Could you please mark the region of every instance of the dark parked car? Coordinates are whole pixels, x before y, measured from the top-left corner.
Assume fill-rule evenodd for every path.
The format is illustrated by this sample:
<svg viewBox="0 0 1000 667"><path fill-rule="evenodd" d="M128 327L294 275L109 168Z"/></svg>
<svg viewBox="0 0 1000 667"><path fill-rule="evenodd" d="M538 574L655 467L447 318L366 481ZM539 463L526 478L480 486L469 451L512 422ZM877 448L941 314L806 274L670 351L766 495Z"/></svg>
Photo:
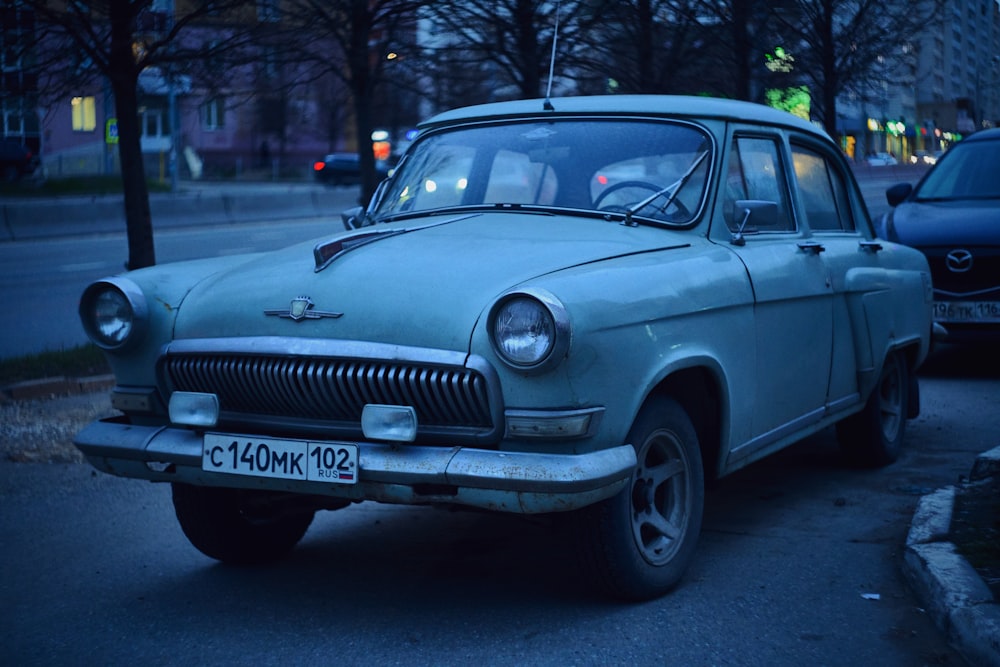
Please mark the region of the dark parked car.
<svg viewBox="0 0 1000 667"><path fill-rule="evenodd" d="M882 238L915 247L925 254L931 267L934 290L935 339L948 342L969 342L977 340L1000 340L1000 128L976 132L949 149L915 187L908 183L897 184L887 190L887 201L894 209L879 221L878 232Z"/></svg>
<svg viewBox="0 0 1000 667"><path fill-rule="evenodd" d="M313 166L315 176L318 181L331 185L355 185L360 184L360 159L357 153L334 153L325 156L322 160L316 161ZM388 165L383 161L376 161L376 171L380 180L388 175Z"/></svg>
<svg viewBox="0 0 1000 667"><path fill-rule="evenodd" d="M38 156L22 144L14 140L5 139L0 141L0 176L4 182L12 182L34 173L41 163Z"/></svg>

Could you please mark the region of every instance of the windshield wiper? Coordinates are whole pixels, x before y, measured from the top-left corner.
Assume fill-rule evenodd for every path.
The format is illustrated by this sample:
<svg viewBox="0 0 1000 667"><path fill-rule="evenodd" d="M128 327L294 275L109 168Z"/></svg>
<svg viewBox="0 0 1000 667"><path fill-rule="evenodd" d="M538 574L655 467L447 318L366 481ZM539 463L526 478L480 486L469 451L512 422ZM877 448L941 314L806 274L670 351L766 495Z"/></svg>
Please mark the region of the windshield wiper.
<svg viewBox="0 0 1000 667"><path fill-rule="evenodd" d="M651 203L662 195L670 193L663 205L659 207L659 212L664 212L674 200L681 189L708 154L708 151L703 151L692 163L686 172L674 182L662 189L655 192L645 199L631 206L626 208L624 224L628 226L635 226L638 224L632 221L633 215Z"/></svg>

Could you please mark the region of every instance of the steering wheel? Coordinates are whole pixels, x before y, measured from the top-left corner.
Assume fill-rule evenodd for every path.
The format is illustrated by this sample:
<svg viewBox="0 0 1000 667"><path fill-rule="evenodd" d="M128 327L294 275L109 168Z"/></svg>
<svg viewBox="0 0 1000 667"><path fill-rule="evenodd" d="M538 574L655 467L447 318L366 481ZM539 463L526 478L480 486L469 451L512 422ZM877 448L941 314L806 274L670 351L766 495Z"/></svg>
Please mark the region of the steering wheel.
<svg viewBox="0 0 1000 667"><path fill-rule="evenodd" d="M597 198L594 203L594 207L598 210L613 212L626 212L628 205L613 204L603 209L601 205L606 198L613 193L626 188L637 188L649 190L652 193L662 191L662 187L649 182L637 180L628 180L613 184L605 189ZM691 218L690 212L676 197L670 204L677 209L677 214L669 217Z"/></svg>

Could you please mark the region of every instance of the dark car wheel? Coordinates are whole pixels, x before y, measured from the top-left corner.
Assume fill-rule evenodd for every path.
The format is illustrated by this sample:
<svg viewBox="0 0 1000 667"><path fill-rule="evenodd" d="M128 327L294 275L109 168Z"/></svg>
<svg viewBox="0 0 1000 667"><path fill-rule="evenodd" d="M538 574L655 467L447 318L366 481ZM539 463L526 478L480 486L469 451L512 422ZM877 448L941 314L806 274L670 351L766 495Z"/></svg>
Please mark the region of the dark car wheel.
<svg viewBox="0 0 1000 667"><path fill-rule="evenodd" d="M853 464L866 467L878 467L890 464L898 458L903 445L909 394L909 369L901 353L895 352L886 357L878 382L862 411L837 424L837 436L841 448Z"/></svg>
<svg viewBox="0 0 1000 667"><path fill-rule="evenodd" d="M637 453L637 465L626 488L616 496L576 513L574 520L584 566L590 571L593 583L612 596L629 600L651 599L667 592L679 582L693 557L700 531L704 507L704 476L697 435L689 417L676 401L666 398L653 398L642 408L628 436Z"/></svg>
<svg viewBox="0 0 1000 667"><path fill-rule="evenodd" d="M199 551L210 557L226 563L244 565L272 562L286 555L302 538L314 518L314 511L298 510L290 513L276 512L267 504L270 494L234 489L203 487L174 483L171 488L175 512L184 534Z"/></svg>

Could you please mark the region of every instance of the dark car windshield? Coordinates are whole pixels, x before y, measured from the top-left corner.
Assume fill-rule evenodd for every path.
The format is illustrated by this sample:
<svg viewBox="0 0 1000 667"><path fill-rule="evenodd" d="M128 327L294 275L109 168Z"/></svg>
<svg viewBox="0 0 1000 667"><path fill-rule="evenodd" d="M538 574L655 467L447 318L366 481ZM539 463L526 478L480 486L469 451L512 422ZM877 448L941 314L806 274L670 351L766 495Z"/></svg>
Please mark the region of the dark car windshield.
<svg viewBox="0 0 1000 667"><path fill-rule="evenodd" d="M1000 199L1000 141L978 141L960 142L950 149L946 157L931 171L920 185L915 196L917 200L982 199Z"/></svg>
<svg viewBox="0 0 1000 667"><path fill-rule="evenodd" d="M415 142L371 213L377 221L412 213L462 207L528 207L595 212L614 217L632 216L672 224L691 223L702 207L711 160L711 140L703 130L688 124L642 120L557 119L467 126L431 133Z"/></svg>

